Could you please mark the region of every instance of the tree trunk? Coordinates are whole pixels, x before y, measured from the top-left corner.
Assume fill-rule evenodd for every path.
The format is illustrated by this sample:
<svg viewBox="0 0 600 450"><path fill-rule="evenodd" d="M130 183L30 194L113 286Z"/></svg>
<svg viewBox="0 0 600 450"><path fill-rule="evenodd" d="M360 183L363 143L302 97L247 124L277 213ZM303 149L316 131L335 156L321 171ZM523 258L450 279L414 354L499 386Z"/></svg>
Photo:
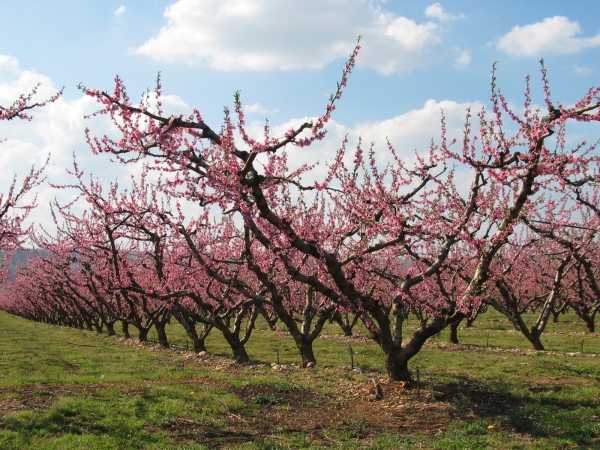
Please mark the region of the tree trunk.
<svg viewBox="0 0 600 450"><path fill-rule="evenodd" d="M233 353L236 363L240 364L244 364L249 362L250 360L244 346L240 341L238 337L231 332L228 327L222 327L221 330Z"/></svg>
<svg viewBox="0 0 600 450"><path fill-rule="evenodd" d="M309 363L316 364L316 358L313 349L312 342L308 343L304 342L297 344L301 356L302 362L302 367L306 368Z"/></svg>
<svg viewBox="0 0 600 450"><path fill-rule="evenodd" d="M450 331L449 342L455 344L459 344L458 335L457 331L459 326L462 321L462 318L461 320L455 321L450 324Z"/></svg>
<svg viewBox="0 0 600 450"><path fill-rule="evenodd" d="M139 333L138 337L140 342L145 342L148 340L148 336L149 328L141 327L139 329Z"/></svg>
<svg viewBox="0 0 600 450"><path fill-rule="evenodd" d="M192 342L194 351L195 353L206 352L205 342L204 338L200 339L197 333L195 326L189 328L191 329L189 330L186 329L188 336Z"/></svg>
<svg viewBox="0 0 600 450"><path fill-rule="evenodd" d="M595 331L595 326L594 319L590 320L592 321L586 321L586 332L589 333L594 333Z"/></svg>
<svg viewBox="0 0 600 450"><path fill-rule="evenodd" d="M174 310L173 315L179 323L183 326L186 331L186 333L192 342L194 351L195 353L206 352L205 339L207 335L209 330L207 330L208 325L203 323L203 328L202 337L199 337L196 327L196 323L194 319L189 316L186 312L185 314L178 310Z"/></svg>
<svg viewBox="0 0 600 450"><path fill-rule="evenodd" d="M533 345L534 350L542 351L545 350L544 346L541 342L540 337L535 335L529 335L528 338Z"/></svg>
<svg viewBox="0 0 600 450"><path fill-rule="evenodd" d="M163 348L169 348L170 346L169 342L168 341L165 329L165 323L159 320L157 320L154 324L155 328L156 328L158 340L160 344Z"/></svg>
<svg viewBox="0 0 600 450"><path fill-rule="evenodd" d="M108 336L114 336L116 333L114 329L114 321L108 322L109 321L105 322L105 323Z"/></svg>
<svg viewBox="0 0 600 450"><path fill-rule="evenodd" d="M335 311L331 317L330 322L336 322L342 330L345 336L350 337L352 336L352 331L358 320L358 316L354 315L352 320L349 319L348 313L344 313L343 316L339 311Z"/></svg>
<svg viewBox="0 0 600 450"><path fill-rule="evenodd" d="M403 347L392 342L380 344L386 356L386 368L390 381L404 381L409 382L413 380L408 369L408 361L417 354L428 339L432 336L438 333L451 323L458 322L464 318L464 314L456 313L452 320L448 321L444 318L439 318L435 319L429 324L424 324L415 331L407 344Z"/></svg>
<svg viewBox="0 0 600 450"><path fill-rule="evenodd" d="M123 320L122 323L122 331L124 338L129 339L130 337L129 328L129 324L127 321Z"/></svg>
<svg viewBox="0 0 600 450"><path fill-rule="evenodd" d="M238 341L233 341L227 340L232 350L235 359L237 364L242 364L249 363L250 359L246 351L244 346Z"/></svg>
<svg viewBox="0 0 600 450"><path fill-rule="evenodd" d="M400 381L411 382L412 378L409 370L408 369L408 359L404 357L403 353L401 348L397 347L390 352L386 355L386 368L388 376L391 381Z"/></svg>

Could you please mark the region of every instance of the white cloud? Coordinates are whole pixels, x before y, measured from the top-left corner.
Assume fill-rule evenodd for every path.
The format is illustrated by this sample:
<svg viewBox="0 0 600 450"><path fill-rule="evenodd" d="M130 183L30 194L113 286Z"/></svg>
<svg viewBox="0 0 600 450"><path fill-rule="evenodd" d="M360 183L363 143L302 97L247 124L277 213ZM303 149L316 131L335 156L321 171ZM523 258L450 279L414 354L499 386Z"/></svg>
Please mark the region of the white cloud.
<svg viewBox="0 0 600 450"><path fill-rule="evenodd" d="M349 127L332 120L327 123L328 132L324 140L315 143L309 147L298 148L288 147L288 164L292 170L304 164L311 164L320 160L321 164L304 179L305 184L320 181L325 177L327 170L324 161L334 161L337 151L347 135L349 142L347 146L346 163L351 164L354 156L354 149L361 137L364 149L368 148L371 143L375 144L376 160L382 167L393 161L387 147L387 138L391 142L398 156L409 165L415 162L415 152L424 155L428 153L432 139L440 144L442 110L445 117L448 141L454 138L459 140L463 137L466 111L469 106L474 111L480 111L482 103L460 103L449 100L438 101L428 100L422 107L383 121L362 123ZM309 122L315 118L305 117L291 120L271 127L272 136L281 137L292 127L296 127L305 122ZM256 121L249 126L250 135L259 140L263 137L263 123Z"/></svg>
<svg viewBox="0 0 600 450"><path fill-rule="evenodd" d="M439 20L444 22L459 19L465 18L465 14L450 14L446 12L440 3L436 3L429 6L425 9L425 15L428 17Z"/></svg>
<svg viewBox="0 0 600 450"><path fill-rule="evenodd" d="M467 67L469 66L471 62L472 56L471 52L467 50L462 50L457 48L456 51L457 51L457 55L455 59L454 67L458 69L462 69Z"/></svg>
<svg viewBox="0 0 600 450"><path fill-rule="evenodd" d="M17 59L11 56L5 55L0 55L0 70L4 70L16 73L17 71L18 73L18 68L19 64Z"/></svg>
<svg viewBox="0 0 600 450"><path fill-rule="evenodd" d="M120 17L126 10L126 7L123 5L119 6L114 12L114 13L116 17Z"/></svg>
<svg viewBox="0 0 600 450"><path fill-rule="evenodd" d="M258 102L255 103L250 105L244 105L243 109L246 114L263 114L274 113L278 111L277 109L273 110L269 110L265 108Z"/></svg>
<svg viewBox="0 0 600 450"><path fill-rule="evenodd" d="M418 23L406 17L398 16L367 0L306 0L302 2L285 2L277 0L179 0L166 8L164 15L168 22L155 36L133 51L161 61L182 62L190 64L206 64L215 69L224 70L262 70L307 68L320 68L338 58L346 58L354 46L358 35L363 35L362 48L357 64L373 68L385 74L406 72L430 60L432 47L441 42L438 26L435 22ZM442 17L454 17L447 14L435 4L432 14Z"/></svg>
<svg viewBox="0 0 600 450"><path fill-rule="evenodd" d="M88 177L92 173L110 181L126 173L126 169L116 164L110 164L108 155L94 156L85 141L84 129L88 125L96 135L110 134L115 129L106 117L99 117L86 121L83 116L98 110L98 105L94 99L83 95L73 100L66 100L62 98L41 108L32 109L33 121L0 121L0 147L0 193L5 192L16 173L19 184L32 165L38 168L42 166L50 153L50 163L45 172L48 182L59 184L68 184L74 180L65 172L67 168L72 167L73 153L77 155L78 162ZM10 104L21 94L30 92L37 83L41 83L34 101L47 99L58 91L50 78L42 74L20 68L17 58L2 56L0 60L0 69L8 65L10 72L0 72L0 105ZM55 190L47 184L43 184L32 195L37 194L38 207L30 215L30 223L41 224L51 232L54 228L49 211L49 204L55 197L64 202L72 198L73 193L66 190ZM173 99L169 98L167 104Z"/></svg>
<svg viewBox="0 0 600 450"><path fill-rule="evenodd" d="M497 44L498 49L515 56L532 56L539 57L549 53L562 54L569 54L578 53L588 47L600 46L600 34L590 38L576 37L582 33L579 24L571 21L565 16L555 16L536 23L523 26L516 26L499 40Z"/></svg>
<svg viewBox="0 0 600 450"><path fill-rule="evenodd" d="M117 179L122 180L125 189L130 175L139 175L140 166L125 166L108 162L109 155L93 156L85 141L83 130L86 126L90 128L94 136L115 135L114 127L107 118L103 116L88 120L83 119L84 115L97 110L97 105L93 99L83 96L72 100L61 99L36 111L33 122L11 121L10 128L0 121L0 136L8 138L0 146L0 192L6 189L15 172L22 176L32 163L39 166L51 152L51 165L46 172L49 181L58 184L68 184L73 180L64 170L72 165L72 154L76 153L79 166L86 172L86 178L92 174L100 178L104 184ZM376 143L378 162L384 165L391 160L386 144L386 137L394 145L400 157L408 163L414 160L415 149L422 154L428 151L431 138L439 143L441 110L445 112L448 136L461 138L463 130L465 110L470 104L429 100L422 107L384 121L347 126L331 120L327 125L328 134L324 140L306 148L289 148L289 163L290 169L317 161L331 161L346 135L350 138L347 161L352 162L354 147L361 136L366 147L371 141ZM7 90L16 93L25 91L38 81L44 82L39 91L45 96L55 91L51 80L43 75L20 69L14 59L17 75L12 81L0 80L0 94ZM71 199L74 193L63 190L56 190L44 185L38 191L38 207L31 216L31 222L41 223L49 230L53 230L48 205L56 196L63 203ZM164 114L188 114L191 108L180 98L173 95L163 95ZM283 136L290 126L305 122L311 118L298 118L285 123L275 124L271 127L273 136ZM322 180L328 168L322 163L305 181ZM256 121L249 126L252 135L260 139L264 132L264 123ZM265 109L259 102L247 106L246 111L261 113ZM149 93L150 103L154 101L154 93ZM472 105L476 111L481 105ZM211 124L217 130L219 124Z"/></svg>
<svg viewBox="0 0 600 450"><path fill-rule="evenodd" d="M592 73L592 69L582 66L575 66L574 71L575 74L580 75L589 75Z"/></svg>

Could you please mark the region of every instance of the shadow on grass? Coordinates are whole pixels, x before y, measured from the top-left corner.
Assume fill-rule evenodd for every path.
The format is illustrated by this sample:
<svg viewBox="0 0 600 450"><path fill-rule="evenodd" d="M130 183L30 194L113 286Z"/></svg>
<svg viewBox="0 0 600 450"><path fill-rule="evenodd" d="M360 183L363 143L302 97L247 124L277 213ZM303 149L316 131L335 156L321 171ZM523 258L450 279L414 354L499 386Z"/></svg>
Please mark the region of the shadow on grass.
<svg viewBox="0 0 600 450"><path fill-rule="evenodd" d="M454 406L456 418L470 422L487 423L491 430L518 433L535 438L559 438L578 445L586 445L592 443L600 445L600 397L586 398L580 393L581 398L575 398L568 388L559 384L520 384L496 382L492 384L488 381L484 383L468 377L458 376L456 382L435 385L435 390Z"/></svg>

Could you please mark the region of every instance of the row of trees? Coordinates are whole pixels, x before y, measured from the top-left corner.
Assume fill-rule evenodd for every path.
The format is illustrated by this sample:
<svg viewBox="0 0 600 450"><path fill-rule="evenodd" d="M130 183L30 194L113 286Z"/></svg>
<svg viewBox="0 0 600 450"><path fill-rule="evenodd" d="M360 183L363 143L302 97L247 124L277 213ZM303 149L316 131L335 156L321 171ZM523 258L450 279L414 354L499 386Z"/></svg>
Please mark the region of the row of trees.
<svg viewBox="0 0 600 450"><path fill-rule="evenodd" d="M85 135L93 152L112 154L122 164L145 162L142 174L123 190L114 182L107 191L98 181L87 181L75 162L72 184L56 188L75 189L81 194L74 203L53 205L57 235L32 234L32 240L40 249L3 293L2 308L33 319L114 332L114 323L121 322L126 336L134 326L143 340L154 326L162 345L168 345L164 324L176 319L186 330L198 352L204 349L204 338L211 329L222 333L240 364L249 360L244 347L259 315L293 337L305 365L316 360L311 346L328 320L336 320L350 332L356 317L383 351L391 380L410 380L408 362L431 336L472 318L488 304L505 314L538 350L543 348L540 337L552 312L569 305L592 327L600 293L598 283L598 159L594 147L567 141L567 122L595 122L600 119L599 88L591 89L572 107L552 102L543 64L542 79L547 114L533 108L528 81L522 115L512 112L492 77L491 111L466 112L464 135L459 142L449 142L442 115L440 142L406 162L388 142L387 167L378 166L374 147L349 150L343 141L324 178L313 182L315 163L289 169L288 151L299 151L324 138L326 126L345 87L360 46L356 47L322 116L287 131L282 138L272 138L267 125L262 140L248 134L239 94L232 114L227 110L219 133L208 126L196 109L190 117L162 115L160 79L155 89L157 104L152 108L145 97L139 105L131 102L119 77L112 92L81 88L101 106L96 114L111 117L119 137ZM409 312L420 318L420 326L404 341L403 324ZM534 308L540 316L530 328L521 316ZM472 177L469 188L461 188L457 178ZM84 215L75 211L79 201L87 204Z"/></svg>

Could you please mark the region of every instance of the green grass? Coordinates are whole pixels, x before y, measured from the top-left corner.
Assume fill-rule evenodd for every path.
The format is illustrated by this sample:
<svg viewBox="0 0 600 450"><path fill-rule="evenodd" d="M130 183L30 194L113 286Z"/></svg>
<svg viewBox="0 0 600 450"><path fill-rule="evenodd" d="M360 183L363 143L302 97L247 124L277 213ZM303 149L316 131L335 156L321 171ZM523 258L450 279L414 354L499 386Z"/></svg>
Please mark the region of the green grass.
<svg viewBox="0 0 600 450"><path fill-rule="evenodd" d="M412 370L418 368L426 392L440 392L443 400L416 399L413 392L406 415L417 425L402 434L397 431L406 419L395 425L365 411L348 411L343 426L331 421L324 430L317 419L315 429L278 421L277 417L325 417L336 409L339 383L360 387L363 382L356 373L332 368L351 364L347 344L336 339L317 339L314 349L320 364L314 370L288 369L282 373L269 367L276 359L275 347L283 364L300 362L292 340L261 328L254 333L247 347L251 358L267 364L234 368L199 362L183 353L158 350L154 345L124 346L113 337L25 321L0 311L0 449L178 449L237 448L241 449L346 448L395 449L399 448L474 449L600 448L600 356L599 335L584 335L585 327L572 315L561 316L560 322L549 326L542 338L549 352L529 352L529 343L495 312L483 314L471 328L458 331L462 346L446 345L448 333L441 333L410 362ZM383 355L372 342L352 341L355 362L383 376ZM230 355L227 346L215 331L206 342L212 353ZM167 329L172 342L185 347L186 336L174 323ZM428 420L441 422L440 430L430 433ZM407 322L405 337L417 324L413 318ZM327 334L339 333L335 325L328 325ZM584 354L567 355L580 349L584 339ZM224 366L231 362L221 357ZM380 426L375 434L370 428Z"/></svg>
<svg viewBox="0 0 600 450"><path fill-rule="evenodd" d="M0 311L0 386L13 385L73 383L125 382L135 380L155 379L162 377L178 378L190 375L192 372L181 365L175 366L158 353L142 352L135 348L121 348L116 352L114 338L103 335L16 319Z"/></svg>

